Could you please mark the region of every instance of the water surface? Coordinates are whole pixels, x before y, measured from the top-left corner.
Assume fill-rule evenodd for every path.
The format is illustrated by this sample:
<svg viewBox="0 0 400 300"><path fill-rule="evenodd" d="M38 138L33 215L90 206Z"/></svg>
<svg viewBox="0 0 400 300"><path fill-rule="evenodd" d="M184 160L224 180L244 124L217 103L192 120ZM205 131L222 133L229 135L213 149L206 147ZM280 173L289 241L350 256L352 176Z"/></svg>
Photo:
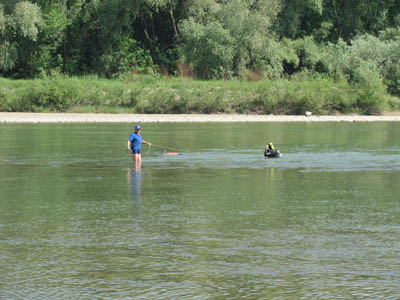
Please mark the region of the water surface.
<svg viewBox="0 0 400 300"><path fill-rule="evenodd" d="M396 299L400 298L400 222L399 205L400 183L400 123L314 123L228 124L142 124L144 138L154 144L150 149L143 147L143 164L140 171L135 170L125 150L127 138L133 126L124 124L28 125L0 125L0 299L194 299L300 299ZM263 149L267 141L273 141L284 155L281 159L263 159ZM180 152L184 155L165 156L164 151Z"/></svg>

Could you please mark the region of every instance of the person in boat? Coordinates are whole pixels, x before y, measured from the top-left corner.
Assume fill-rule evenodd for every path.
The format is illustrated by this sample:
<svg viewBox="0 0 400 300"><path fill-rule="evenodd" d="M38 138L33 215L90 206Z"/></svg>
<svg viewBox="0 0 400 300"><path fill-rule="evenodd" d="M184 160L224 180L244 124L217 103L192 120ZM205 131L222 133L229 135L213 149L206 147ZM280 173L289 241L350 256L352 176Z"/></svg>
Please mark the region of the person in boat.
<svg viewBox="0 0 400 300"><path fill-rule="evenodd" d="M129 137L127 143L127 149L132 155L133 161L137 167L141 165L141 145L142 143L151 146L151 143L146 141L142 139L141 132L141 128L140 124L135 126L135 130Z"/></svg>
<svg viewBox="0 0 400 300"><path fill-rule="evenodd" d="M280 154L279 150L277 150L272 142L270 142L266 145L264 153L264 157L270 158L271 157L279 157L280 155Z"/></svg>

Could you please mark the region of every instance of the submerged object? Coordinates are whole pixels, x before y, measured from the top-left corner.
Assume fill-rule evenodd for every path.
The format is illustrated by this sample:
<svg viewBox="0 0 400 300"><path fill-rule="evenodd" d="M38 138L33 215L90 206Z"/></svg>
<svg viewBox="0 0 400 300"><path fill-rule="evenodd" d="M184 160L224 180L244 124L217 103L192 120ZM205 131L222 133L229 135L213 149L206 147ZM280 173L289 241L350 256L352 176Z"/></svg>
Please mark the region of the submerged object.
<svg viewBox="0 0 400 300"><path fill-rule="evenodd" d="M281 155L280 150L276 149L272 150L265 150L264 153L264 157L267 158L277 158L281 157Z"/></svg>
<svg viewBox="0 0 400 300"><path fill-rule="evenodd" d="M177 152L164 152L164 155L172 155L170 156L175 155L183 155L183 153Z"/></svg>

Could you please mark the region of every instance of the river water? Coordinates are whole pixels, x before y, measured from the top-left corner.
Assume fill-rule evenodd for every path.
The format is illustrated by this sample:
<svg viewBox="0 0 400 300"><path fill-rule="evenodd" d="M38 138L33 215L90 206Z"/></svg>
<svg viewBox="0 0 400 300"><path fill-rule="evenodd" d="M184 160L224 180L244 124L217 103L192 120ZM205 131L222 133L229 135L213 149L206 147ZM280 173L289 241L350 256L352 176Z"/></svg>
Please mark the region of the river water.
<svg viewBox="0 0 400 300"><path fill-rule="evenodd" d="M136 170L125 151L127 138L133 126L125 124L85 124L0 125L0 299L350 299L400 299L400 123L278 123L212 124L142 124L143 138L154 144L149 150L145 144L142 149L143 161L141 170ZM281 159L263 159L263 149L267 141L273 141L283 154ZM182 154L168 156L165 151Z"/></svg>

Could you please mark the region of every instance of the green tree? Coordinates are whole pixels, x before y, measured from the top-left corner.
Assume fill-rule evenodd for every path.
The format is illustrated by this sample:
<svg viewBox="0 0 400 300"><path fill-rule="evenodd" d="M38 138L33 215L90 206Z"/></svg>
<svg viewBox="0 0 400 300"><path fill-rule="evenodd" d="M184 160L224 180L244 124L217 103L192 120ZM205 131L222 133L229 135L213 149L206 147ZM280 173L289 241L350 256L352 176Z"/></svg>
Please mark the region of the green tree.
<svg viewBox="0 0 400 300"><path fill-rule="evenodd" d="M274 25L274 29L282 38L284 37L292 39L300 38L310 34L317 29L320 28L320 24L323 22L322 17L322 13L324 9L324 5L323 0L283 0L282 9L276 22ZM328 23L331 20L327 20Z"/></svg>
<svg viewBox="0 0 400 300"><path fill-rule="evenodd" d="M43 71L47 74L49 74L53 71L59 72L65 72L67 61L67 54L65 49L69 47L67 44L67 36L68 26L70 26L72 22L67 16L65 7L62 4L52 6L45 10L43 15L44 23L41 29L40 40L40 50L37 55L37 68Z"/></svg>
<svg viewBox="0 0 400 300"><path fill-rule="evenodd" d="M40 7L27 1L23 1L15 4L15 7L10 15L4 14L4 6L0 6L0 69L2 72L6 72L18 67L19 72L19 76L28 76L32 77L34 74L34 68L33 63L37 40L39 35L39 30L43 23L42 15Z"/></svg>
<svg viewBox="0 0 400 300"><path fill-rule="evenodd" d="M274 43L275 39L270 28L279 11L280 2L276 0L234 0L223 2L217 2L212 0L202 1L193 0L188 8L190 17L180 24L181 35L180 48L185 63L192 65L196 73L201 77L206 78L239 76L242 71L248 69L265 70L268 59L268 46Z"/></svg>
<svg viewBox="0 0 400 300"><path fill-rule="evenodd" d="M16 45L14 41L10 41L11 37L11 32L9 24L9 17L4 14L4 6L0 4L0 71L5 72L13 69L17 61L18 57Z"/></svg>
<svg viewBox="0 0 400 300"><path fill-rule="evenodd" d="M197 23L192 19L190 17L188 21L183 22L181 26L182 39L181 49L184 54L184 58L186 62L193 66L195 72L199 77L208 79L215 78L225 78L231 76L234 54L234 50L233 39L228 30L224 28L222 24L214 21L206 25Z"/></svg>

